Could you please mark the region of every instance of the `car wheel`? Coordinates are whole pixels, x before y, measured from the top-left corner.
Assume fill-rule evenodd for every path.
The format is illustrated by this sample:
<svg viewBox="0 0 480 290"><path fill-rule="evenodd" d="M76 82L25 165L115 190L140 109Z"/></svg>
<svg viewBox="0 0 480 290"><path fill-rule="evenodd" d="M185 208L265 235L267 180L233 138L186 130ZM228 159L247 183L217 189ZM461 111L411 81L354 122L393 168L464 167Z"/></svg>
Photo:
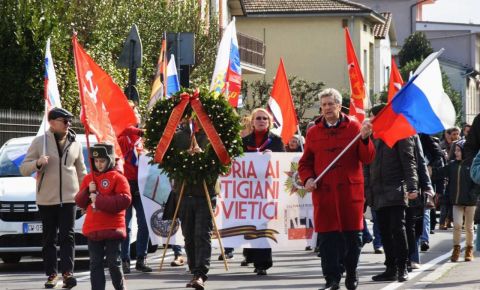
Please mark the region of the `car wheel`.
<svg viewBox="0 0 480 290"><path fill-rule="evenodd" d="M4 263L11 264L15 264L20 262L21 258L21 256L17 254L5 254L1 256L1 260L2 259Z"/></svg>

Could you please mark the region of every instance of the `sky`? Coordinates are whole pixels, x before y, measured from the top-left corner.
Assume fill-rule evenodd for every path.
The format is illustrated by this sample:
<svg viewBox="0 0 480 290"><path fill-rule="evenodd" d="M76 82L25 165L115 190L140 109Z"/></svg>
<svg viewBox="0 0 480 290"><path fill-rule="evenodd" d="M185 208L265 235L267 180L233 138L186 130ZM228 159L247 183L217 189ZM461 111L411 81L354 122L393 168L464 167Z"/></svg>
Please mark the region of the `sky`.
<svg viewBox="0 0 480 290"><path fill-rule="evenodd" d="M465 23L480 24L480 0L438 0L433 4L423 6L423 15L424 21L450 22L461 23Z"/></svg>

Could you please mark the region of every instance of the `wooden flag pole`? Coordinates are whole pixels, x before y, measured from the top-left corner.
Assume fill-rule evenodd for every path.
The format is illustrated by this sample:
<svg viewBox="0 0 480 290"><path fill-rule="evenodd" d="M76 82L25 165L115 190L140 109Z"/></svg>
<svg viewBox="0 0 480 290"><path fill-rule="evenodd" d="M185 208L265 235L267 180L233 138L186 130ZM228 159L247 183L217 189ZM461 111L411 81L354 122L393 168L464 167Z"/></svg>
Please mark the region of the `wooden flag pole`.
<svg viewBox="0 0 480 290"><path fill-rule="evenodd" d="M164 260L169 243L171 237L176 221L180 205L183 198L185 183L185 181L183 181L180 192L179 197L174 214L170 228L167 238L162 257L159 271L163 270L162 269Z"/></svg>
<svg viewBox="0 0 480 290"><path fill-rule="evenodd" d="M222 257L223 257L224 266L226 271L228 271L229 270L227 260L225 256L224 248L222 242L220 234L218 230L211 202L210 197L207 186L205 180L203 182L204 192L205 190L205 196L208 204L214 227L214 230L219 242Z"/></svg>

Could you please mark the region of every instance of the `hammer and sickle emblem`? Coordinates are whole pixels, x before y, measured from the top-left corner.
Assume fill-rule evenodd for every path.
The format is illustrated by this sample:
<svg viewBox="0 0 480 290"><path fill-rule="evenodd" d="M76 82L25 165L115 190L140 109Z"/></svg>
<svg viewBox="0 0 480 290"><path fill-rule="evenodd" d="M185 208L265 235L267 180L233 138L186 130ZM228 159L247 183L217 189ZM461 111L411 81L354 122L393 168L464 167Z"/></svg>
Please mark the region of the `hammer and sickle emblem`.
<svg viewBox="0 0 480 290"><path fill-rule="evenodd" d="M89 84L89 88L88 89L86 85L84 85L84 92L86 92L96 105L97 101L97 97L96 95L98 91L98 86L94 86L92 80L93 73L89 69L85 75L85 77L87 80Z"/></svg>

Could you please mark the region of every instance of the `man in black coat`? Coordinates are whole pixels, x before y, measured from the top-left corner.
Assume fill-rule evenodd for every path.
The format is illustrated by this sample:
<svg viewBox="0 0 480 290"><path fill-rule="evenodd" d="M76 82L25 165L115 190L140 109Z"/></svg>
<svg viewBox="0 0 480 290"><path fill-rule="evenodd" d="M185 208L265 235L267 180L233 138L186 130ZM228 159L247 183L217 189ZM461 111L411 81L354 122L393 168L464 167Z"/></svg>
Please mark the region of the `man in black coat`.
<svg viewBox="0 0 480 290"><path fill-rule="evenodd" d="M376 156L374 161L370 166L370 191L372 195L372 202L371 206L376 210L378 223L384 248L386 269L383 273L373 276L371 280L378 281L393 281L397 280L400 282L406 281L408 277L406 266L408 257L408 248L405 224L405 209L408 205L408 200L417 198L418 194L418 184L417 167L415 155L415 144L413 138L409 137L398 141L391 149L380 139L375 140Z"/></svg>

